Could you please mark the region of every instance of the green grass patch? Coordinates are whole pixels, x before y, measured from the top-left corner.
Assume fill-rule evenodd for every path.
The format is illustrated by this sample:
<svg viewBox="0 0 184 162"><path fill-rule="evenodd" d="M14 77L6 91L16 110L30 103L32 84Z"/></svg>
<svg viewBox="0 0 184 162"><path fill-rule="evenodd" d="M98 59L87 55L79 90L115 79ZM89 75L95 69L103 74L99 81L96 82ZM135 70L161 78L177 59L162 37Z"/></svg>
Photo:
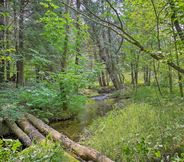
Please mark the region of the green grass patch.
<svg viewBox="0 0 184 162"><path fill-rule="evenodd" d="M184 121L184 113L183 104L176 99L176 102L172 101L168 102L168 97L166 97L157 104L157 95L155 94L153 89L149 89L146 93L145 90L141 90L145 93L137 92L138 96L134 96L134 102L138 103L133 103L120 110L114 110L108 114L108 115L93 122L89 129L88 134L88 138L83 142L86 144L96 149L110 157L114 160L118 162L125 161L129 162L132 161L142 161L140 162L149 161L155 159L161 160L162 159L168 158L173 161L178 158L179 158L177 154L174 155L172 154L176 147L181 145L184 140L184 129L183 125ZM154 93L150 93L151 90ZM146 95L149 93L151 95Z"/></svg>

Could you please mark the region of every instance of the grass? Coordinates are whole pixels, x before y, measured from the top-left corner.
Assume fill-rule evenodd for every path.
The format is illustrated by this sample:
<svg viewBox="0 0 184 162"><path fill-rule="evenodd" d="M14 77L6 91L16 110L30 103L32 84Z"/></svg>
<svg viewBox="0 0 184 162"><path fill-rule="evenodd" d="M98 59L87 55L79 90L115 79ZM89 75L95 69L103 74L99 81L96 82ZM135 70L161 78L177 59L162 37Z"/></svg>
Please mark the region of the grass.
<svg viewBox="0 0 184 162"><path fill-rule="evenodd" d="M176 148L180 147L180 152L177 153L182 153L184 148L181 144L184 140L184 130L183 126L184 120L184 104L182 99L170 96L159 97L156 90L150 87L146 88L141 86L133 96L132 103L124 108L119 110L115 110L111 111L108 115L93 122L88 131L88 138L83 142L86 144L96 149L110 157L114 160L118 162L125 161L129 162L132 161L138 161L142 162L146 161L150 161L154 159L162 160L168 158L172 161L177 158L177 154L174 155ZM184 159L180 158L180 160L184 160Z"/></svg>

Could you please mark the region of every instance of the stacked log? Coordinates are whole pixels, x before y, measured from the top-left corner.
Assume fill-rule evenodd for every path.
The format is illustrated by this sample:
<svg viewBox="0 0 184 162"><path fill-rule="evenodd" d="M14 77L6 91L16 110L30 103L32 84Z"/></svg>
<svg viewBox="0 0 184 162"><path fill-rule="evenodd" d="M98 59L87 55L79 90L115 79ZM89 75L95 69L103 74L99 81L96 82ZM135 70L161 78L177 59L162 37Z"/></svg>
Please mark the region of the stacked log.
<svg viewBox="0 0 184 162"><path fill-rule="evenodd" d="M30 146L32 142L28 135L26 133L25 134L23 130L19 128L15 122L8 119L5 119L5 121L7 125L12 131L20 140L25 146Z"/></svg>
<svg viewBox="0 0 184 162"><path fill-rule="evenodd" d="M25 146L30 146L33 140L39 142L45 139L45 136L49 136L53 138L53 139L62 143L64 147L70 150L77 156L83 159L84 160L90 160L98 162L113 162L113 161L104 155L97 151L93 149L86 146L80 145L80 144L73 141L63 134L55 130L41 120L32 115L27 113L24 118L21 119L16 122L5 119L6 123L8 126L12 131L22 142Z"/></svg>

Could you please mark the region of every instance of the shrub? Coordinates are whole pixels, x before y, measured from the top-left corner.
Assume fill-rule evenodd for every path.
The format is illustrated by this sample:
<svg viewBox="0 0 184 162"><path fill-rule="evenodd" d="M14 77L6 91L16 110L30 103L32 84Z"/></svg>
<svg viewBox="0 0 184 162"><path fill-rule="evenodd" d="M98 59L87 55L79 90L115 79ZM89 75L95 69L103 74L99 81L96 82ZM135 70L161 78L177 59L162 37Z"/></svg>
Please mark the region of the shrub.
<svg viewBox="0 0 184 162"><path fill-rule="evenodd" d="M17 140L1 139L0 142L0 162L8 161L12 160L12 162L14 157L22 148L22 144Z"/></svg>
<svg viewBox="0 0 184 162"><path fill-rule="evenodd" d="M67 92L65 100L58 90L58 86L55 85L58 83L56 83L52 85L54 86L49 85L45 85L41 84L33 87L28 87L24 89L25 90L21 92L19 96L19 103L22 105L26 106L32 113L37 115L38 116L42 119L46 121L50 118L54 117L59 118L70 116L79 112L83 106L85 102L85 97L84 97L73 92ZM67 101L68 108L65 112L63 109L63 103ZM72 88L73 87L69 88L72 89Z"/></svg>

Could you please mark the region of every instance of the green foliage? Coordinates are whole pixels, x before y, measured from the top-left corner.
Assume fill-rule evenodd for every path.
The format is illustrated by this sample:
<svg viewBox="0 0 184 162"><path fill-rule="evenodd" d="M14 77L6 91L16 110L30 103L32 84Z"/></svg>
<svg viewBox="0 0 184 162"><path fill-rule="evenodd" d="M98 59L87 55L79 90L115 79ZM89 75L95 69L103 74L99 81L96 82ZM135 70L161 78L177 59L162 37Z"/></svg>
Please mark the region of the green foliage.
<svg viewBox="0 0 184 162"><path fill-rule="evenodd" d="M42 34L45 36L51 45L55 47L60 53L59 53L58 57L62 56L62 55L66 49L66 42L67 44L67 49L68 53L66 54L73 54L75 51L76 45L75 47L76 41L77 39L78 43L78 46L81 46L82 42L84 42L88 36L88 31L87 33L88 28L86 24L82 23L81 21L79 22L80 26L80 33L78 36L78 29L76 29L74 20L72 18L69 13L61 13L57 11L57 7L58 9L60 7L56 5L50 1L46 1L45 3L41 3L42 6L46 8L46 11L43 17L41 19L40 17L40 22L44 24L44 30ZM67 41L66 39L67 36Z"/></svg>
<svg viewBox="0 0 184 162"><path fill-rule="evenodd" d="M22 144L17 140L10 140L4 139L0 139L0 162L9 161L13 161L14 155L16 155L22 148L21 149Z"/></svg>
<svg viewBox="0 0 184 162"><path fill-rule="evenodd" d="M56 81L59 85L60 89L62 86L62 91L60 95L62 100L68 104L68 108L74 111L78 111L76 110L82 108L86 101L86 97L83 95L82 95L81 91L86 88L92 84L97 73L95 71L91 72L90 70L86 70L83 66L72 64L70 64L70 65L65 72L62 72L57 75L56 76Z"/></svg>
<svg viewBox="0 0 184 162"><path fill-rule="evenodd" d="M8 87L12 85L4 85L5 89L1 90L0 95L0 117L3 118L8 118L12 120L15 120L21 117L26 111L26 110L23 105L18 104L19 102L19 98L18 100L19 96L18 98L20 91L21 93L21 89L17 89L11 88Z"/></svg>
<svg viewBox="0 0 184 162"><path fill-rule="evenodd" d="M183 106L183 98L179 97L179 93L177 89L177 87L173 88L173 93L169 93L167 87L161 87L163 95L162 98L160 95L156 86L151 86L143 87L145 86L140 86L135 92L131 92L131 93L133 97L133 101L137 103L147 103L156 106L166 106L164 105L174 106L176 103L181 106L182 104Z"/></svg>
<svg viewBox="0 0 184 162"><path fill-rule="evenodd" d="M25 88L24 91L21 92L19 96L19 102L27 107L28 107L29 111L43 119L43 120L48 121L48 118L51 118L54 114L54 112L59 110L59 105L61 105L59 100L56 100L57 96L57 92L55 90L47 88L46 86L42 85L36 85L38 86L29 87Z"/></svg>
<svg viewBox="0 0 184 162"><path fill-rule="evenodd" d="M78 94L74 89L76 88L75 85L76 78L72 76L72 78L70 73L67 73L67 75L65 75L65 83L63 80L63 83L65 87L65 94L67 94L67 98L64 98L59 90L58 91L59 87L58 82L53 83L52 85L48 83L49 84L37 84L37 86L27 87L19 94L19 103L20 103L26 107L27 107L30 112L38 116L45 121L48 122L48 119L51 119L52 117L57 118L65 118L74 114L76 114L80 111L81 111L84 106L86 99L83 95ZM63 102L67 102L68 109L65 112L63 109Z"/></svg>
<svg viewBox="0 0 184 162"><path fill-rule="evenodd" d="M75 159L66 153L64 151L59 143L55 143L51 140L48 140L48 139L36 145L37 144L34 144L28 148L24 150L22 150L22 144L17 140L9 140L4 139L0 140L0 162L8 161L9 162L19 161L24 162L59 162L57 161L64 162L68 161L73 162L78 162Z"/></svg>
<svg viewBox="0 0 184 162"><path fill-rule="evenodd" d="M6 118L16 121L16 120L21 118L26 111L25 110L23 106L20 106L16 104L10 105L8 104L0 108L0 117L5 118Z"/></svg>
<svg viewBox="0 0 184 162"><path fill-rule="evenodd" d="M89 130L91 135L84 143L91 146L104 153L111 158L116 161L147 161L153 159L163 159L167 153L169 158L172 158L170 152L176 145L180 145L184 137L184 132L182 128L183 118L184 113L183 109L181 105L170 105L168 104L164 106L152 106L148 104L132 104L128 106L121 110L114 110L108 114L108 116L99 119L93 123Z"/></svg>
<svg viewBox="0 0 184 162"><path fill-rule="evenodd" d="M37 145L33 145L30 147L17 154L17 158L16 156L15 160L21 160L23 162L55 162L59 161L63 162L68 160L67 159L64 155L64 152L60 144L45 140Z"/></svg>

